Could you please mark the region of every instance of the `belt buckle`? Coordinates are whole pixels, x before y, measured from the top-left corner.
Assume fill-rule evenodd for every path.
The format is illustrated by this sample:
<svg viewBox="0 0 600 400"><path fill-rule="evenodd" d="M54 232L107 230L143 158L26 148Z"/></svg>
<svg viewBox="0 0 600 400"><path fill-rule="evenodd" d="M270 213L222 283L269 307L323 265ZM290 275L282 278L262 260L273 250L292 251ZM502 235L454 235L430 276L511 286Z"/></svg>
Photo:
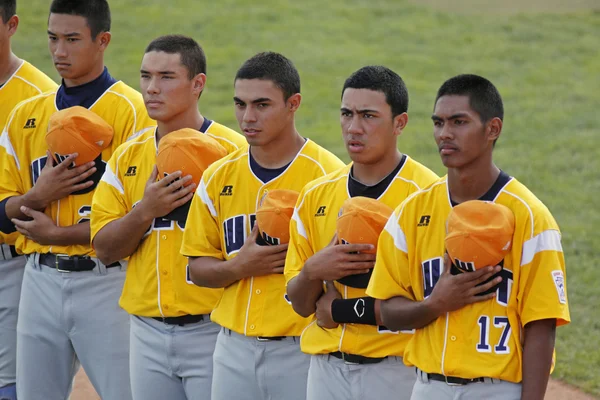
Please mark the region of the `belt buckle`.
<svg viewBox="0 0 600 400"><path fill-rule="evenodd" d="M71 273L72 271L60 269L59 266L59 257L70 257L66 254L55 254L55 267L58 272L65 273Z"/></svg>
<svg viewBox="0 0 600 400"><path fill-rule="evenodd" d="M258 336L257 335L256 340L262 342L266 342L270 341L270 339L266 337Z"/></svg>
<svg viewBox="0 0 600 400"><path fill-rule="evenodd" d="M346 365L359 365L361 364L357 362L353 362L345 359L345 357L346 353L342 352L341 351L342 357L342 359Z"/></svg>
<svg viewBox="0 0 600 400"><path fill-rule="evenodd" d="M445 383L450 386L462 386L465 384L461 383L449 382L448 380L448 376L445 376Z"/></svg>

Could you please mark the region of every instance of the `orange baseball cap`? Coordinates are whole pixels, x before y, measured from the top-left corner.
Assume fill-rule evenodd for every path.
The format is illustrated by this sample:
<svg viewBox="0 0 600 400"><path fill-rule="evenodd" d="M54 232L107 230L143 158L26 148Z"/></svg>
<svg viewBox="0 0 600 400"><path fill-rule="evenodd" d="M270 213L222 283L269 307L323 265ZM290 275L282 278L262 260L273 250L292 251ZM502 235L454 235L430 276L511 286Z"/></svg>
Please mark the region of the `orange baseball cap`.
<svg viewBox="0 0 600 400"><path fill-rule="evenodd" d="M267 192L262 198L256 213L256 222L258 225L260 235L257 243L263 245L276 245L289 243L290 237L289 226L299 194L298 192L291 190L279 189L275 189Z"/></svg>
<svg viewBox="0 0 600 400"><path fill-rule="evenodd" d="M158 180L177 171L182 171L182 177L191 175L192 179L188 184L194 183L198 186L202 177L203 173L209 165L227 155L226 149L214 139L209 136L191 128L184 128L170 133L164 136L159 142L156 163L158 171ZM187 218L191 201L175 209L163 218L184 222Z"/></svg>
<svg viewBox="0 0 600 400"><path fill-rule="evenodd" d="M365 197L357 196L346 200L339 211L336 230L339 244L371 244L376 247L372 250L364 251L375 255L378 239L393 211L389 206L377 200ZM368 273L360 274L350 275L340 279L337 281L347 286L358 288L366 288L372 273L372 268Z"/></svg>
<svg viewBox="0 0 600 400"><path fill-rule="evenodd" d="M472 200L460 204L454 207L450 213L447 222L447 232L445 243L448 254L455 267L462 271L473 271L488 266L498 265L510 251L512 246L512 240L515 228L515 218L513 213L508 207L496 203L477 200Z"/></svg>
<svg viewBox="0 0 600 400"><path fill-rule="evenodd" d="M94 160L97 171L88 179L93 181L95 185L72 194L80 194L89 192L95 188L100 180L105 170L106 164L102 161L101 154L104 149L108 148L112 141L114 134L112 126L95 113L81 106L75 106L56 112L50 117L48 129L45 138L55 164L61 163L69 154L79 153L73 166L82 165Z"/></svg>

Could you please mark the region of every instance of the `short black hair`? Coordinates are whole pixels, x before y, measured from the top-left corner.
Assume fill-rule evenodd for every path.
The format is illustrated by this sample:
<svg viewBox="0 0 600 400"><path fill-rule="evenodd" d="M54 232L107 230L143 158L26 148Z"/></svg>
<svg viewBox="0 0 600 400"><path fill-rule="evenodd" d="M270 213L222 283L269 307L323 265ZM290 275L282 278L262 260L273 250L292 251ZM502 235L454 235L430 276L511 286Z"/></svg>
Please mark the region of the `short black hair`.
<svg viewBox="0 0 600 400"><path fill-rule="evenodd" d="M181 35L165 35L155 39L146 47L145 54L152 51L163 52L170 54L180 54L181 64L185 66L188 70L188 76L190 80L200 73L206 74L207 67L205 54L201 46L193 39L189 37Z"/></svg>
<svg viewBox="0 0 600 400"><path fill-rule="evenodd" d="M251 79L270 80L283 91L285 101L293 95L300 92L300 78L297 70L291 60L281 54L273 52L261 52L246 61L237 72L234 82L240 79Z"/></svg>
<svg viewBox="0 0 600 400"><path fill-rule="evenodd" d="M91 32L92 39L95 40L98 34L102 32L109 32L111 28L111 15L109 6L107 0L53 0L50 7L50 13L59 14L66 14L84 17L86 20Z"/></svg>
<svg viewBox="0 0 600 400"><path fill-rule="evenodd" d="M366 66L353 73L345 82L342 91L342 98L346 89L350 88L357 89L366 89L381 92L386 96L386 102L390 105L392 112L392 118L408 111L409 100L408 91L404 82L401 77L389 68L382 66Z"/></svg>
<svg viewBox="0 0 600 400"><path fill-rule="evenodd" d="M0 0L0 16L2 19L3 23L7 23L10 18L16 14L16 0Z"/></svg>
<svg viewBox="0 0 600 400"><path fill-rule="evenodd" d="M479 114L482 123L486 123L492 119L497 117L503 120L504 111L502 98L496 87L488 80L480 76L471 74L462 74L449 79L439 88L434 105L435 106L440 97L453 95L460 96L468 96L470 107Z"/></svg>

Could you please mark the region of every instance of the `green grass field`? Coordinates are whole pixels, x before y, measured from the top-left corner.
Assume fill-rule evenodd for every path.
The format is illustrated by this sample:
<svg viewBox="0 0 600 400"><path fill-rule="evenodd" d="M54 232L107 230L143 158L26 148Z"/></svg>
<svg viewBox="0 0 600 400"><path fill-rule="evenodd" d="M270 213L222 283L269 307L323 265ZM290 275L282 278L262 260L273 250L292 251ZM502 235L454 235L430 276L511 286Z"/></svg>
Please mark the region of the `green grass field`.
<svg viewBox="0 0 600 400"><path fill-rule="evenodd" d="M568 270L568 285L572 324L558 330L557 354L558 362L553 377L577 385L589 393L600 395L600 279L600 270L593 266L600 246L600 235L594 226L600 226L600 160L592 142L600 137L599 119L600 92L598 39L600 35L600 13L580 8L572 13L542 12L490 12L470 7L466 14L458 6L450 11L437 11L405 1L387 0L358 1L274 0L255 2L224 0L217 2L185 0L135 2L131 0L113 1L113 38L107 54L107 63L112 74L137 88L139 66L144 47L159 34L176 33L191 35L204 46L208 59L208 88L202 97L201 110L207 116L237 129L233 113L232 82L236 70L245 59L262 50L279 50L294 61L301 74L303 103L297 119L299 131L348 160L341 142L338 115L340 92L344 80L351 72L366 64L383 64L397 71L406 81L411 97L409 125L400 140L400 149L442 174L443 168L434 145L430 115L436 90L444 80L456 74L469 72L484 75L497 85L505 101L505 126L496 151L496 164L531 188L551 210L561 226ZM46 45L47 0L19 0L21 25L14 41L14 51L57 79Z"/></svg>

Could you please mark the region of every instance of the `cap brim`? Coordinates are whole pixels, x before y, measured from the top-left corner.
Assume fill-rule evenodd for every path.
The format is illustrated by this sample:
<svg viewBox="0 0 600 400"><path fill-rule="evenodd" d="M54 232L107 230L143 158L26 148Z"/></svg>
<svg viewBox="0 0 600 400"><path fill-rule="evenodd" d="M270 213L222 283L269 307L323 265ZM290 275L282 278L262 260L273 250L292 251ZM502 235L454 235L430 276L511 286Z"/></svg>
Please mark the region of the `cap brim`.
<svg viewBox="0 0 600 400"><path fill-rule="evenodd" d="M181 206L173 210L168 214L163 217L164 219L171 220L179 222L186 222L189 212L192 200L190 198L190 200Z"/></svg>
<svg viewBox="0 0 600 400"><path fill-rule="evenodd" d="M77 191L71 193L71 195L77 195L86 194L92 191L96 188L100 181L106 169L106 163L102 160L102 156L101 154L94 160L95 164L96 170L86 181L93 180L93 185L87 188Z"/></svg>
<svg viewBox="0 0 600 400"><path fill-rule="evenodd" d="M337 282L350 287L363 289L367 288L369 281L373 271L373 269L369 269L367 273L351 275L342 278L337 280Z"/></svg>

